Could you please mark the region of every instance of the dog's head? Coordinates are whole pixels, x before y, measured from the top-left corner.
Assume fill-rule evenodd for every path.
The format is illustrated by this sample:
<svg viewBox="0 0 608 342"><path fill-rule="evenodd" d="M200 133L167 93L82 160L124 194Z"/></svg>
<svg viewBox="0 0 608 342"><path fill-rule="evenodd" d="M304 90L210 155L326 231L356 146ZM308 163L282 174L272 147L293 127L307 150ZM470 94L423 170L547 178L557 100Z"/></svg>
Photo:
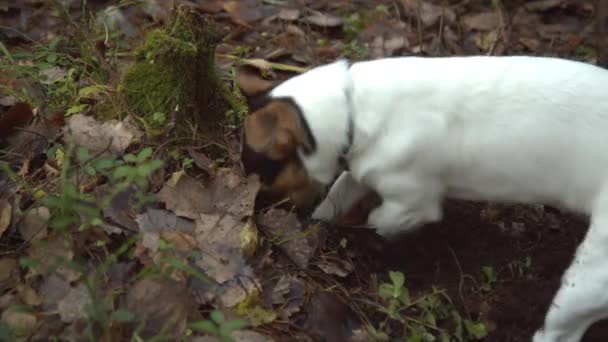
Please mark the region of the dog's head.
<svg viewBox="0 0 608 342"><path fill-rule="evenodd" d="M279 83L262 82L256 81L254 86L250 83L245 72L241 71L239 82L240 86L248 97L251 114L245 119L244 126L242 144L241 160L246 173L259 175L262 185L261 191L265 197L275 201L287 198L297 207L301 209L310 209L315 202L322 194L323 187L310 177L300 158L299 153L308 154L314 153L317 147L315 139L302 115L301 109L291 97L272 97L268 94Z"/></svg>

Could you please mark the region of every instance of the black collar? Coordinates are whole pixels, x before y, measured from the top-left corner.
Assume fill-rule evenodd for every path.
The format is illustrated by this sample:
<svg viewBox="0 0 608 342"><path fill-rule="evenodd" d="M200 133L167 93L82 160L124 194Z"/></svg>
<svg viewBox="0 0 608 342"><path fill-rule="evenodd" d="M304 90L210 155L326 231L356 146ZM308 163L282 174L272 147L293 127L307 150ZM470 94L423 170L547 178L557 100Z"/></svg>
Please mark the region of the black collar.
<svg viewBox="0 0 608 342"><path fill-rule="evenodd" d="M347 142L343 149L338 157L338 161L341 171L351 171L348 163L348 155L350 151L353 144L354 138L354 130L353 105L351 95L350 82L345 90L347 114L347 133L346 131L347 138Z"/></svg>

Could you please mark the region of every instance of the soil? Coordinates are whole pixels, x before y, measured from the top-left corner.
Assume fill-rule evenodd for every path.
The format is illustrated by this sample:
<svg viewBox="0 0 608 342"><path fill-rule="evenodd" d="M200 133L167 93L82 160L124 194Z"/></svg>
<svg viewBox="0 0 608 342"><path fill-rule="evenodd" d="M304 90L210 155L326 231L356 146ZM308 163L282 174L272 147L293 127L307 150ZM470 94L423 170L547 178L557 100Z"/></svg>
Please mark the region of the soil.
<svg viewBox="0 0 608 342"><path fill-rule="evenodd" d="M480 203L451 202L445 204L444 219L439 223L425 226L418 231L389 242L381 242L377 239L362 238L362 233L345 233L357 249L360 259L356 267L368 267L372 272L385 273L389 270L400 270L407 276L409 291L427 290L433 286L447 289L449 295L462 312L482 313L482 319L490 332L484 341L529 341L535 330L542 325L544 316L559 285L561 276L571 261L576 247L586 234L588 219L547 207L499 206ZM588 330L583 341L608 341L608 321L602 321L595 324ZM497 281L486 294L479 289L480 270L484 266L491 266L497 273ZM530 261L529 267L523 266L528 256ZM519 262L521 272L515 265Z"/></svg>

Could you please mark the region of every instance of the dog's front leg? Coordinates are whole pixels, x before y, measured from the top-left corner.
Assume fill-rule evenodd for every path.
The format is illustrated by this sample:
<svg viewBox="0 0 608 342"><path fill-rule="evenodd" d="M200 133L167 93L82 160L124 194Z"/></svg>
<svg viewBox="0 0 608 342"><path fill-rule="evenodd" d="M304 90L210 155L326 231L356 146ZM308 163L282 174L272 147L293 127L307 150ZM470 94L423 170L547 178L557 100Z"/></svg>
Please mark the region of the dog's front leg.
<svg viewBox="0 0 608 342"><path fill-rule="evenodd" d="M355 180L350 172L345 171L337 179L332 186L326 197L322 202L315 210L312 215L313 219L329 222L332 222L344 214L370 190L368 188Z"/></svg>
<svg viewBox="0 0 608 342"><path fill-rule="evenodd" d="M425 180L400 175L398 182L391 182L388 179L379 186L375 186L376 190L383 200L382 204L371 212L368 218L368 224L376 228L378 234L386 237L390 237L396 234L413 230L425 223L438 221L442 218L441 197L440 184L433 180Z"/></svg>

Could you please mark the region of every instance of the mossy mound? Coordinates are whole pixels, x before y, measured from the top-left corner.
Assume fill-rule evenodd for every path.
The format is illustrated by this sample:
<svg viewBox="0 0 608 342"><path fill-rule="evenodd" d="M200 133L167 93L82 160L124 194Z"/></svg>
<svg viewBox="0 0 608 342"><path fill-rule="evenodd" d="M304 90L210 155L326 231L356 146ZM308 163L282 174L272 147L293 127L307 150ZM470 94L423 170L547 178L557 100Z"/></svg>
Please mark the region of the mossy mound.
<svg viewBox="0 0 608 342"><path fill-rule="evenodd" d="M229 119L233 120L234 116L228 118L227 113L234 113L239 117L245 115L247 108L245 102L240 94L231 90L221 79L215 66L214 59L216 47L228 32L227 28L215 22L208 16L202 14L182 4L177 9L173 10L167 27L149 32L143 44L135 52L136 59L123 76L120 89L125 96L126 102L130 110L143 118L147 129L157 133L166 133L169 123L175 123L176 128L182 127L192 132L192 128L200 129L205 134L221 131Z"/></svg>

